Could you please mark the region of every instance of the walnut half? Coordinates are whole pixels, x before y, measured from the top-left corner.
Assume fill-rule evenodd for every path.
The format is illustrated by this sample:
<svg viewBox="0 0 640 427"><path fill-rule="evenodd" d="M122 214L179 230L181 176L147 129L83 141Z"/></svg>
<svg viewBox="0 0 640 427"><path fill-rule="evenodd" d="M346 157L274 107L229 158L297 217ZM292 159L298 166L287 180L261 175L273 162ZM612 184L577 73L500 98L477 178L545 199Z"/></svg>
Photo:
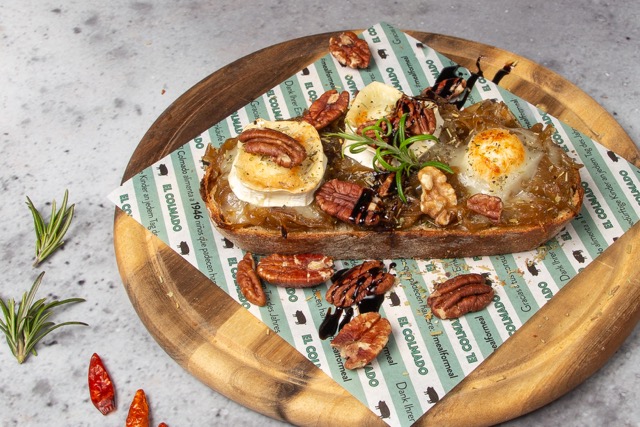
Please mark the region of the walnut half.
<svg viewBox="0 0 640 427"><path fill-rule="evenodd" d="M422 192L420 205L421 211L433 219L437 225L442 226L449 225L456 215L457 197L453 188L447 181L445 174L438 169L432 166L427 166L418 171L418 178L422 187Z"/></svg>

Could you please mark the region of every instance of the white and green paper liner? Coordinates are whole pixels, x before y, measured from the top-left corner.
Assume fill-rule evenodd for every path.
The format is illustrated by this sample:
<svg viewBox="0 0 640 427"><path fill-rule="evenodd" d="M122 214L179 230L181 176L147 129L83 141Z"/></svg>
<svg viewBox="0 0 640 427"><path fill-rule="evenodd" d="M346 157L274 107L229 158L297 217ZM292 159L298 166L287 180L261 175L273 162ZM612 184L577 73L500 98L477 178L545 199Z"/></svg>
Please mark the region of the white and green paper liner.
<svg viewBox="0 0 640 427"><path fill-rule="evenodd" d="M337 351L318 337L318 328L330 306L325 300L326 284L308 289L295 289L267 286L268 304L264 307L251 306L237 289L235 278L237 264L244 253L215 231L199 193L199 183L204 174L201 159L208 144L218 145L241 132L243 127L257 118L276 120L299 116L316 98L329 89L349 90L353 99L356 91L373 81L382 81L410 95L417 95L423 89L434 84L441 69L456 64L437 52L386 23L379 23L362 32L372 51L372 63L368 69L358 70L342 67L329 55L317 60L158 162L140 172L112 193L110 199L212 280L212 285L220 287L388 423L394 426L409 426L482 362L570 280L637 221L640 210L640 171L634 166L584 135L495 84L480 77L475 85L466 105L490 98L504 101L526 128L539 122L555 125L554 141L585 167L581 169L585 197L582 211L560 234L534 251L507 255L453 259L397 259L384 261L396 272L399 282L386 296L379 312L391 322L393 331L388 344L377 359L362 369L346 370ZM465 272L489 273L496 291L494 300L487 308L452 321L428 317L427 298L435 282ZM337 261L337 269L354 265L355 261Z"/></svg>

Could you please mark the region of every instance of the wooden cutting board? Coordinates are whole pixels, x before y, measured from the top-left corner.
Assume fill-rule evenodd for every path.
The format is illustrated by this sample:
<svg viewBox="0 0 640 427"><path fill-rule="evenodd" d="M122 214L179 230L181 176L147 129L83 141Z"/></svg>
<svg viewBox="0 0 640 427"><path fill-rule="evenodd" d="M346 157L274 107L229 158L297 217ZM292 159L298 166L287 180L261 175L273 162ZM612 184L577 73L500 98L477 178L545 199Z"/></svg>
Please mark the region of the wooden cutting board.
<svg viewBox="0 0 640 427"><path fill-rule="evenodd" d="M115 253L125 288L140 318L160 346L184 368L212 388L247 407L271 417L302 425L385 425L380 419L302 355L211 282L174 251L121 211L116 209L114 231ZM567 285L515 334L417 422L417 426L436 425L459 426L490 425L520 416L546 404L574 388L601 367L619 347L640 319L640 251L635 248L640 241L640 223L636 225ZM285 42L251 54L213 73L176 100L154 123L136 149L124 173L123 182L177 148L327 52L329 38L333 32ZM640 154L632 141L610 114L574 85L547 69L515 54L471 41L435 34L407 31L410 35L474 71L476 59L482 54L485 74L491 76L507 62L517 60L517 67L501 82L502 86L600 142L636 165L640 165Z"/></svg>

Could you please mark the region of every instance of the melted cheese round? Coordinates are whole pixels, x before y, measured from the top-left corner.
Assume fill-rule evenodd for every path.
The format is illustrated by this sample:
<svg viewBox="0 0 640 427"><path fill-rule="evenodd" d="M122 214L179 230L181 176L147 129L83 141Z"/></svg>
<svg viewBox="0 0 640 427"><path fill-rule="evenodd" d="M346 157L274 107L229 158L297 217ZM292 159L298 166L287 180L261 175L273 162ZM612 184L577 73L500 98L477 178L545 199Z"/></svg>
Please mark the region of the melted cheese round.
<svg viewBox="0 0 640 427"><path fill-rule="evenodd" d="M497 196L505 200L519 192L522 185L523 180L532 178L536 171L541 154L530 149L523 143L518 135L505 129L497 128L492 128L480 132L473 136L465 152L452 164L459 169L459 181L470 190L470 194L481 193Z"/></svg>
<svg viewBox="0 0 640 427"><path fill-rule="evenodd" d="M366 86L358 92L345 116L345 132L353 135L360 126L368 122L375 121L390 115L395 111L398 100L403 96L402 92L391 86L383 83L374 81ZM347 149L352 142L347 140L345 142L345 155L349 156L365 167L372 168L375 155L375 148L369 147L358 153L352 153ZM413 143L410 148L415 153L418 158L433 146L434 142L429 140L424 140ZM434 136L438 137L442 128L443 120L436 107L434 111L436 118L436 129L434 132Z"/></svg>
<svg viewBox="0 0 640 427"><path fill-rule="evenodd" d="M267 121L259 118L252 124L246 126L245 130L255 128L266 128L278 130L294 138L306 148L307 158L299 165L292 168L283 167L277 164L269 157L246 152L243 148L244 144L238 142L237 154L234 159L229 176L229 185L236 196L241 200L254 205L266 207L287 206L306 206L312 202L314 193L321 183L328 160L324 154L319 134L313 126L303 121Z"/></svg>
<svg viewBox="0 0 640 427"><path fill-rule="evenodd" d="M345 132L349 134L355 134L358 127L368 122L380 119L392 113L398 100L402 97L403 93L393 87L380 82L373 81L358 92L345 116ZM359 153L351 153L347 147L353 142L345 140L345 147L344 153L366 167L372 168L375 155L375 149L371 147Z"/></svg>
<svg viewBox="0 0 640 427"><path fill-rule="evenodd" d="M345 116L345 132L354 134L357 128L365 123L373 120L377 120L390 114L394 111L396 102L402 97L403 93L391 86L375 81L366 86L358 92Z"/></svg>

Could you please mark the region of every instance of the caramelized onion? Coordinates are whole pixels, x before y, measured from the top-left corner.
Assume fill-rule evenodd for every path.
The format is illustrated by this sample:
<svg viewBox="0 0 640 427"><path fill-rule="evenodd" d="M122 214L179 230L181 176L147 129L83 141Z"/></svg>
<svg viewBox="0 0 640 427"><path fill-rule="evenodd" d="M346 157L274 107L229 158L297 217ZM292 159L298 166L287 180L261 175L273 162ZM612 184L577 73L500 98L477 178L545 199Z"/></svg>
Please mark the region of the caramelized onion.
<svg viewBox="0 0 640 427"><path fill-rule="evenodd" d="M523 130L505 103L485 100L460 111L450 104L439 105L439 111L444 121L439 143L424 154L421 160L432 160L450 164L453 156L460 153L473 135L490 128L503 128L515 133L527 148L542 155L533 178L523 182L518 193L505 200L499 227L545 224L565 210L573 210L572 197L576 190L573 186L577 180L579 166L552 140L553 127L536 124L529 130ZM261 226L277 230L332 229L336 227L336 220L320 210L314 202L310 206L269 208L258 207L239 200L230 189L227 179L238 141L232 137L213 153L208 151L205 157L210 167L216 168L218 177L214 191L214 197L226 221L234 227ZM396 195L385 196L384 204L386 213L383 228L405 228L420 224L429 227L436 227L420 210L419 202L421 191L420 185L415 177L409 177L405 184L409 203L402 203ZM324 180L337 179L354 182L364 186L373 187L378 178L374 172L341 153L342 141L324 138L323 142L328 164ZM458 196L457 221L449 226L474 231L496 226L486 218L466 208L466 199L472 195L459 181L456 175L447 174L447 178Z"/></svg>

